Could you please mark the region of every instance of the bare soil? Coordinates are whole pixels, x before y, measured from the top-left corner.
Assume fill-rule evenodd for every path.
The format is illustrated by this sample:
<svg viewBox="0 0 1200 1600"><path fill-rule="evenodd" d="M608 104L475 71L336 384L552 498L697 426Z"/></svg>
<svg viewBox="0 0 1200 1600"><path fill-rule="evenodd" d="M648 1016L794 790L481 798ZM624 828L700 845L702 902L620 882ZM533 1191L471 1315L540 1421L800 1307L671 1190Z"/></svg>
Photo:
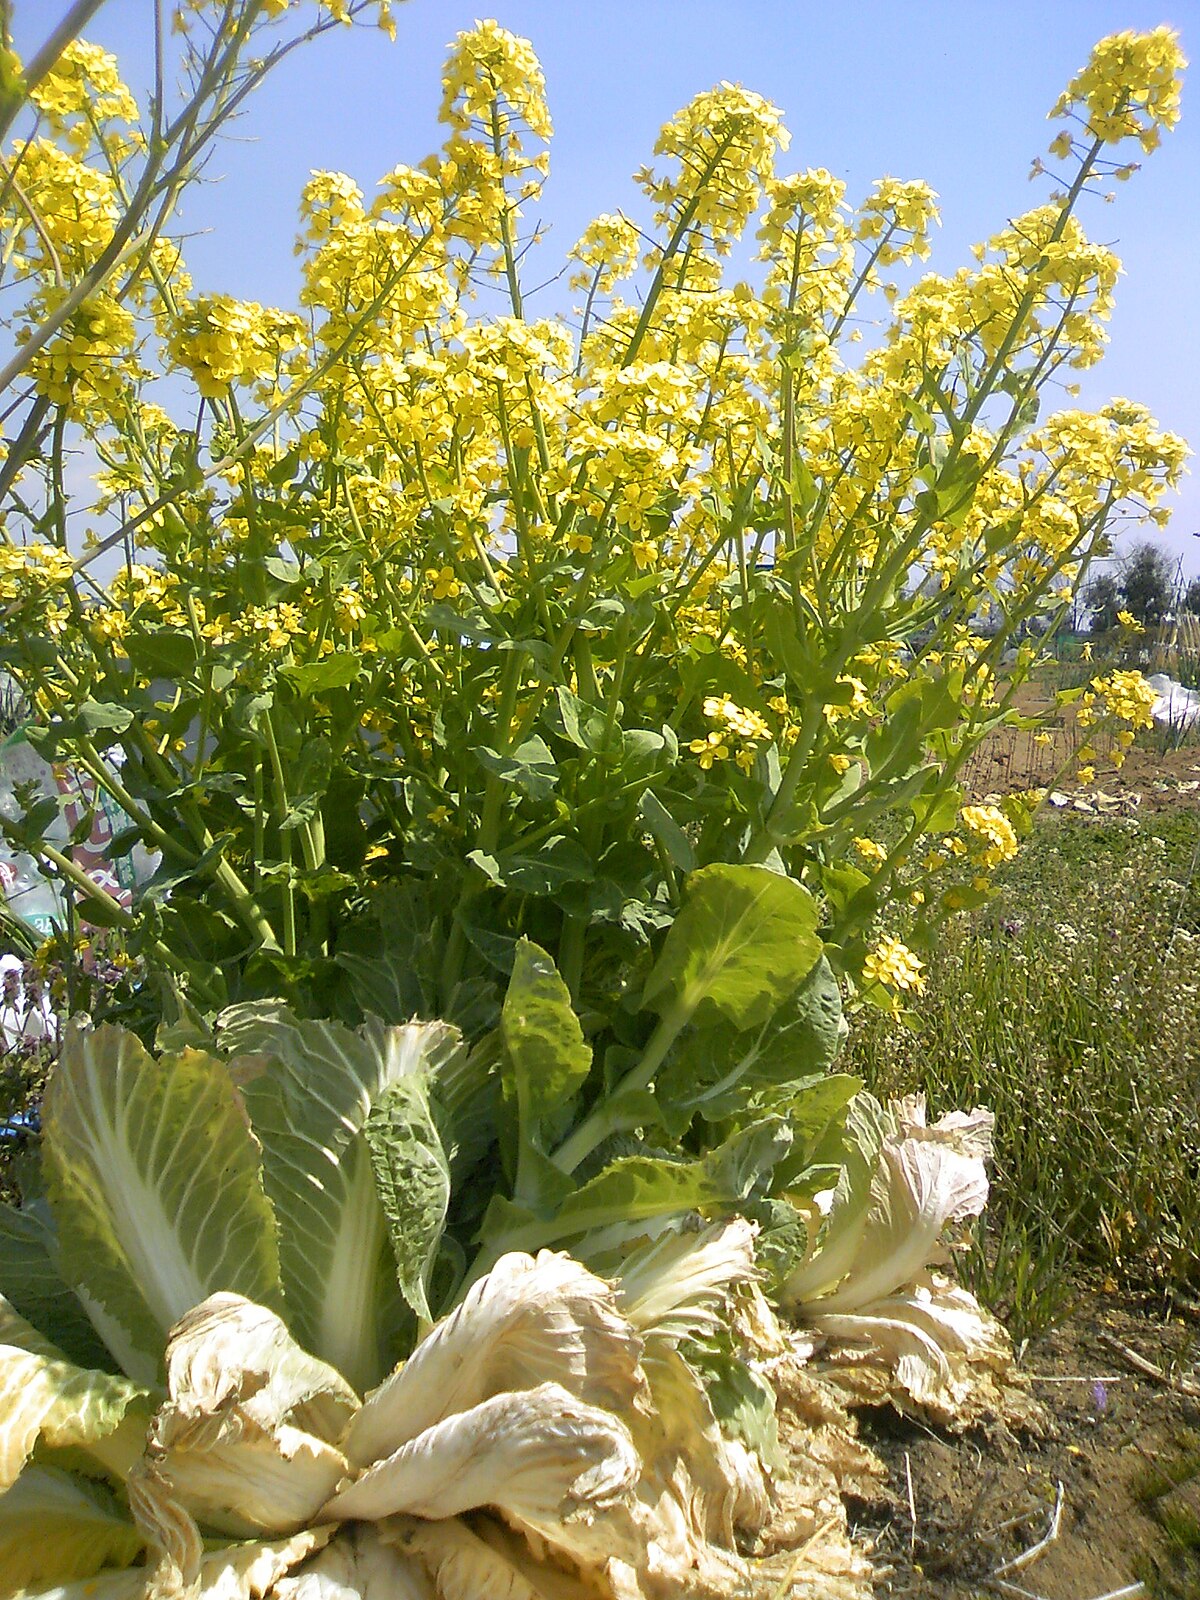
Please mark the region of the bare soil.
<svg viewBox="0 0 1200 1600"><path fill-rule="evenodd" d="M1024 1351L1022 1367L1046 1414L1044 1431L1019 1437L1001 1424L957 1438L879 1411L860 1417L860 1431L889 1469L878 1503L859 1505L852 1520L858 1538L873 1544L882 1595L967 1600L982 1594L1043 1597L1047 1600L1100 1600L1141 1581L1157 1600L1192 1600L1200 1595L1200 1382L1194 1370L1200 1350L1200 1307L1142 1308L1096 1293L1062 1326ZM1058 1504L1057 1535L1027 1564L1011 1565L1043 1539L1054 1524ZM1150 1365L1158 1377L1137 1369L1135 1357Z"/></svg>
<svg viewBox="0 0 1200 1600"><path fill-rule="evenodd" d="M1061 771L1087 742L1089 734L1078 726L1071 706L1060 710L1048 744L1035 743L1035 730L1000 729L986 739L966 767L962 781L968 792L977 797L1052 786L1068 797L1068 803L1083 802L1077 809L1131 814L1140 810L1158 812L1200 804L1200 738L1192 732L1178 749L1163 749L1164 735L1158 731L1140 733L1119 770L1109 761L1112 737L1096 740L1095 781L1082 786L1070 770ZM1016 698L1016 708L1026 716L1042 716L1053 707L1053 691L1037 681L1024 685Z"/></svg>

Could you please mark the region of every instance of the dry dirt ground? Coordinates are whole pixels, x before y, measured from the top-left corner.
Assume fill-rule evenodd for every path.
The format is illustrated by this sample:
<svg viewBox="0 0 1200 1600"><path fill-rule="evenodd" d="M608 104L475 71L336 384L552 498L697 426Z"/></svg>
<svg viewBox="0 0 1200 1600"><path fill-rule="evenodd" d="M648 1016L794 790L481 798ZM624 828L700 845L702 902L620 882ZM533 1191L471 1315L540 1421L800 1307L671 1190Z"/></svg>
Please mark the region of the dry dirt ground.
<svg viewBox="0 0 1200 1600"><path fill-rule="evenodd" d="M1118 771L1107 758L1112 738L1098 740L1094 782L1082 787L1069 769L1062 771L1085 742L1086 734L1076 724L1070 707L1061 714L1049 744L1037 745L1034 730L1002 729L986 740L963 772L964 787L976 797L1038 787L1054 787L1074 801L1077 797L1099 812L1132 812L1143 809L1158 811L1200 805L1200 736L1192 732L1178 749L1164 749L1162 733L1141 733ZM1052 705L1052 694L1036 681L1023 687L1016 705L1025 715L1043 715Z"/></svg>
<svg viewBox="0 0 1200 1600"><path fill-rule="evenodd" d="M1200 1351L1200 1307L1138 1308L1098 1294L1081 1306L1071 1320L1024 1351L1022 1366L1046 1416L1042 1432L1017 1435L1002 1426L956 1438L881 1412L860 1416L860 1430L889 1468L881 1502L856 1507L852 1520L859 1538L874 1543L881 1595L959 1600L982 1595L1041 1596L1048 1600L1099 1600L1143 1581L1148 1595L1180 1600L1200 1596L1200 1380L1194 1370ZM1043 1539L1056 1520L1058 1534L1024 1565L1020 1558Z"/></svg>

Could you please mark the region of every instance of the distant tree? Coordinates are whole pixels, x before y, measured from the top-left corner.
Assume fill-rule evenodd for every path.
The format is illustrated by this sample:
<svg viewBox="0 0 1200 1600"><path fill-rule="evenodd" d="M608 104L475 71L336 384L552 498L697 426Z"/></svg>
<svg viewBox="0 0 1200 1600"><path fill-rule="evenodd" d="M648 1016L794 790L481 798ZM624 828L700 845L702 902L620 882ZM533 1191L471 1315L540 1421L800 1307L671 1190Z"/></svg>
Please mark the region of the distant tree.
<svg viewBox="0 0 1200 1600"><path fill-rule="evenodd" d="M1191 580L1186 591L1183 602L1183 609L1195 615L1200 617L1200 576Z"/></svg>
<svg viewBox="0 0 1200 1600"><path fill-rule="evenodd" d="M1134 546L1116 571L1099 574L1084 590L1084 600L1092 615L1092 632L1104 632L1116 626L1118 612L1127 611L1141 624L1148 627L1157 627L1172 608L1175 585L1175 572L1170 558L1157 546L1148 541ZM1199 579L1193 588L1200 589Z"/></svg>
<svg viewBox="0 0 1200 1600"><path fill-rule="evenodd" d="M1084 604L1091 613L1091 632L1104 633L1117 626L1117 614L1123 607L1124 602L1118 575L1110 572L1100 574L1088 584L1083 593Z"/></svg>
<svg viewBox="0 0 1200 1600"><path fill-rule="evenodd" d="M1130 611L1137 621L1147 626L1157 626L1172 609L1175 585L1175 569L1170 559L1160 548L1149 542L1143 542L1134 547L1125 561L1121 573L1121 585L1125 602L1124 609Z"/></svg>

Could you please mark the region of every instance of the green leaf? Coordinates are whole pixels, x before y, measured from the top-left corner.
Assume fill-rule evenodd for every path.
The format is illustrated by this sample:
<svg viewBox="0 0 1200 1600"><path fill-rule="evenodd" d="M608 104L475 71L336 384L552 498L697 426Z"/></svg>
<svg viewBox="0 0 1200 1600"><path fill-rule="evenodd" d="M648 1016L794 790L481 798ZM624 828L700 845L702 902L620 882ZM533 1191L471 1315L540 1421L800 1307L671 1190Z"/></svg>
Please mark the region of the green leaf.
<svg viewBox="0 0 1200 1600"><path fill-rule="evenodd" d="M487 772L521 789L534 799L547 799L557 783L557 764L551 750L540 737L535 735L508 754L502 754L486 746L475 747L472 753Z"/></svg>
<svg viewBox="0 0 1200 1600"><path fill-rule="evenodd" d="M433 1316L428 1297L429 1283L446 1219L451 1193L451 1178L447 1158L432 1117L425 1083L418 1077L407 1077L392 1085L372 1107L363 1126L378 1192L387 1223L401 1290L412 1309L427 1322Z"/></svg>
<svg viewBox="0 0 1200 1600"><path fill-rule="evenodd" d="M219 1037L225 1050L259 1054L233 1063L255 1131L262 1143L264 1184L280 1222L280 1264L290 1328L301 1345L340 1371L360 1394L379 1380L392 1365L391 1335L402 1312L396 1265L369 1147L362 1133L371 1111L394 1083L446 1069L462 1049L458 1031L440 1022L387 1028L375 1024L356 1032L332 1022L298 1020L277 1003L233 1007L220 1018Z"/></svg>
<svg viewBox="0 0 1200 1600"><path fill-rule="evenodd" d="M189 675L195 667L197 658L195 644L188 632L173 630L148 633L129 633L122 642L131 664L140 673L150 678L160 678L176 681Z"/></svg>
<svg viewBox="0 0 1200 1600"><path fill-rule="evenodd" d="M0 1506L9 1487L17 1481L35 1447L94 1450L101 1463L114 1466L118 1476L130 1468L140 1452L151 1417L148 1392L126 1379L106 1372L79 1368L55 1355L9 1343L0 1344ZM104 1448L128 1419L130 1427L115 1456ZM38 1341L34 1329L18 1325L7 1330L29 1343Z"/></svg>
<svg viewBox="0 0 1200 1600"><path fill-rule="evenodd" d="M124 1331L131 1347L121 1362L135 1378L157 1369L167 1331L183 1314L217 1290L231 1291L268 1305L281 1299L274 1216L262 1187L259 1154L225 1065L210 1054L191 1050L154 1060L131 1033L108 1025L90 1033L72 1027L46 1089L43 1152L64 1275Z"/></svg>
<svg viewBox="0 0 1200 1600"><path fill-rule="evenodd" d="M703 1159L703 1164L715 1189L720 1195L722 1205L742 1203L773 1171L776 1165L790 1150L793 1140L792 1130L782 1118L774 1116L765 1118L733 1133L724 1143L711 1150Z"/></svg>
<svg viewBox="0 0 1200 1600"><path fill-rule="evenodd" d="M797 1090L815 1075L825 1074L840 1050L843 1028L840 986L823 955L781 1007L758 1029L740 1032L724 1021L692 1031L682 1038L657 1082L664 1115L673 1131L682 1132L697 1111L711 1122L743 1114L751 1103L775 1109L784 1101L794 1102Z"/></svg>
<svg viewBox="0 0 1200 1600"><path fill-rule="evenodd" d="M816 930L819 914L813 897L793 880L762 867L719 864L701 869L690 877L686 902L671 928L643 992L642 1007L686 1019L695 1013L702 1020L716 1012L740 1030L763 1024L811 970L822 953Z"/></svg>
<svg viewBox="0 0 1200 1600"><path fill-rule="evenodd" d="M550 957L537 945L524 938L518 940L512 974L501 1013L501 1033L506 1051L502 1074L505 1094L517 1100L522 1138L539 1147L542 1128L569 1105L588 1077L593 1056L571 1003L569 991Z"/></svg>
<svg viewBox="0 0 1200 1600"><path fill-rule="evenodd" d="M699 1160L686 1161L648 1155L619 1157L573 1193L563 1198L553 1221L540 1219L506 1201L494 1200L484 1224L483 1239L497 1251L520 1249L533 1250L616 1224L626 1227L648 1220L702 1209L738 1206L791 1144L791 1134L781 1120L775 1117L740 1132Z"/></svg>
<svg viewBox="0 0 1200 1600"><path fill-rule="evenodd" d="M593 709L564 686L560 685L555 688L555 695L559 721L563 737L580 749L593 749L593 742L583 733L583 725L594 716Z"/></svg>
<svg viewBox="0 0 1200 1600"><path fill-rule="evenodd" d="M862 1086L862 1080L852 1075L837 1073L819 1077L799 1085L788 1101L776 1107L785 1114L793 1136L792 1148L777 1165L774 1174L775 1191L790 1190L805 1182L818 1155L820 1145Z"/></svg>
<svg viewBox="0 0 1200 1600"><path fill-rule="evenodd" d="M639 802L639 812L648 830L656 840L667 852L673 864L681 871L691 874L696 868L695 850L683 830L651 789L641 795Z"/></svg>
<svg viewBox="0 0 1200 1600"><path fill-rule="evenodd" d="M787 1304L792 1306L821 1296L837 1286L853 1266L868 1217L872 1196L872 1182L878 1167L880 1153L889 1124L886 1111L872 1095L862 1091L850 1101L836 1146L841 1168L830 1212L822 1225L814 1253L790 1272L781 1289Z"/></svg>
<svg viewBox="0 0 1200 1600"><path fill-rule="evenodd" d="M134 714L128 707L111 703L102 703L88 699L79 704L78 717L83 726L88 732L103 731L124 732L134 721Z"/></svg>
<svg viewBox="0 0 1200 1600"><path fill-rule="evenodd" d="M771 1470L781 1471L787 1468L787 1459L780 1445L777 1425L775 1393L770 1384L758 1376L742 1355L726 1348L698 1346L689 1347L689 1357L703 1377L705 1391L714 1416L725 1434L741 1439Z"/></svg>
<svg viewBox="0 0 1200 1600"><path fill-rule="evenodd" d="M480 851L470 851L468 856L493 882L532 895L552 895L569 883L592 881L594 874L592 862L579 844L562 836L553 836L529 853L513 850L503 851L497 856L488 856Z"/></svg>
<svg viewBox="0 0 1200 1600"><path fill-rule="evenodd" d="M121 1512L112 1496L97 1485L85 1485L63 1472L44 1467L30 1468L0 1500L0 1592L7 1595L48 1590L55 1586L89 1578L106 1568L128 1568L143 1550L144 1539ZM130 1598L144 1589L145 1568L131 1574Z"/></svg>
<svg viewBox="0 0 1200 1600"><path fill-rule="evenodd" d="M22 1209L0 1206L0 1291L24 1318L74 1362L88 1368L108 1366L112 1358L73 1290L66 1284L58 1265L58 1242L52 1219L43 1202L27 1203Z"/></svg>
<svg viewBox="0 0 1200 1600"><path fill-rule="evenodd" d="M718 1201L718 1191L703 1163L672 1160L648 1156L631 1156L618 1159L565 1199L553 1224L537 1221L505 1236L505 1249L533 1249L616 1223L631 1224L657 1217L691 1211Z"/></svg>
<svg viewBox="0 0 1200 1600"><path fill-rule="evenodd" d="M361 661L358 655L349 651L334 651L317 662L283 668L283 674L302 695L335 688L348 687L358 679L361 669Z"/></svg>

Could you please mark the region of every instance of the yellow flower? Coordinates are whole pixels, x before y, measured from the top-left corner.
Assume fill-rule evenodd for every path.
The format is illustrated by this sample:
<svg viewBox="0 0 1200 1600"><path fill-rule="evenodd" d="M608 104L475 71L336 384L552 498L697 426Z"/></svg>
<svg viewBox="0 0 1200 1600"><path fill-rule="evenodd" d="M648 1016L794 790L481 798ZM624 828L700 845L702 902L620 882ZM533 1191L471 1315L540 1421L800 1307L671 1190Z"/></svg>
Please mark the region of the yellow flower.
<svg viewBox="0 0 1200 1600"><path fill-rule="evenodd" d="M1090 785L1094 780L1095 774L1093 766L1088 765L1079 767L1077 771L1077 777L1079 782L1084 785Z"/></svg>
<svg viewBox="0 0 1200 1600"><path fill-rule="evenodd" d="M1117 620L1120 626L1128 631L1140 633L1145 630L1128 609L1117 612Z"/></svg>
<svg viewBox="0 0 1200 1600"><path fill-rule="evenodd" d="M715 761L728 759L730 752L720 732L713 731L704 739L696 739L690 742L689 750L698 756L698 763L703 770L710 770Z"/></svg>
<svg viewBox="0 0 1200 1600"><path fill-rule="evenodd" d="M924 991L926 984L923 962L898 938L884 936L868 956L863 969L864 977L897 990L919 993Z"/></svg>
<svg viewBox="0 0 1200 1600"><path fill-rule="evenodd" d="M1052 117L1076 116L1089 135L1111 145L1135 137L1146 152L1158 147L1161 128L1173 129L1179 116L1181 74L1185 63L1176 35L1168 28L1161 27L1145 33L1126 31L1106 37L1093 48L1087 65L1076 75L1051 112Z"/></svg>
<svg viewBox="0 0 1200 1600"><path fill-rule="evenodd" d="M334 617L339 628L343 631L349 632L365 619L367 613L362 597L354 588L347 585L340 589L334 599Z"/></svg>
<svg viewBox="0 0 1200 1600"><path fill-rule="evenodd" d="M1158 695L1137 670L1119 671L1094 679L1090 688L1103 698L1109 713L1136 728L1153 726L1152 711Z"/></svg>
<svg viewBox="0 0 1200 1600"><path fill-rule="evenodd" d="M851 765L850 757L840 753L831 753L828 758L833 770L840 776L845 774Z"/></svg>
<svg viewBox="0 0 1200 1600"><path fill-rule="evenodd" d="M875 841L866 837L856 837L853 842L854 847L865 860L882 863L887 859L887 851Z"/></svg>
<svg viewBox="0 0 1200 1600"><path fill-rule="evenodd" d="M426 577L432 585L432 597L436 600L456 597L461 591L461 585L457 579L454 568L450 566L444 566L440 569L426 569Z"/></svg>

